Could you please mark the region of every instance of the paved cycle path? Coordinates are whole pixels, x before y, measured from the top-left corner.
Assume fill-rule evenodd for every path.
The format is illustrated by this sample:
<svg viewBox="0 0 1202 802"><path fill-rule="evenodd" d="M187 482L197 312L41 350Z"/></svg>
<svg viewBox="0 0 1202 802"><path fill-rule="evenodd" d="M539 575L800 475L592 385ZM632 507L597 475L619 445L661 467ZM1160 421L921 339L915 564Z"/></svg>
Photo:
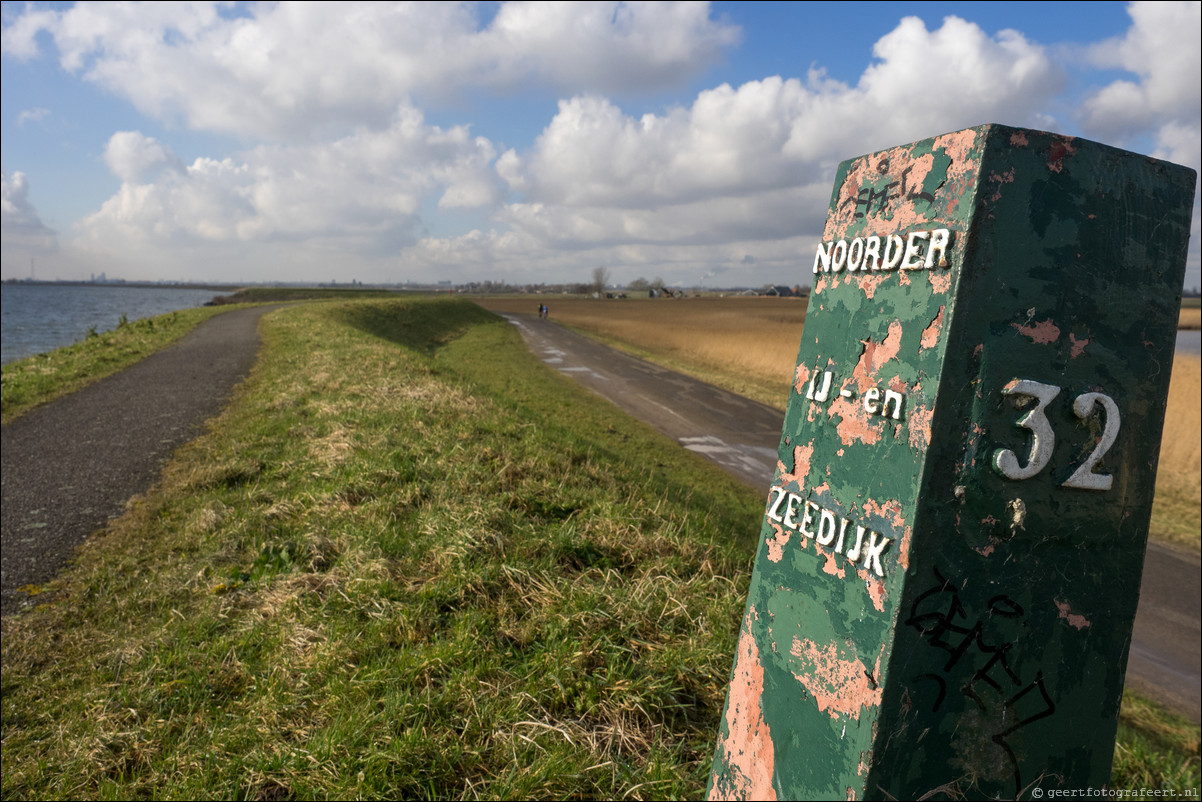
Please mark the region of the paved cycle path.
<svg viewBox="0 0 1202 802"><path fill-rule="evenodd" d="M773 479L784 412L622 353L547 320L540 320L531 315L505 314L506 319L519 328L531 350L548 364L569 375L634 416L676 439L683 447L701 453L764 494ZM1150 542L1144 564L1142 590L1128 661L1127 684L1199 722L1202 715L1202 629L1198 620L1202 601L1202 561L1195 555Z"/></svg>
<svg viewBox="0 0 1202 802"><path fill-rule="evenodd" d="M236 310L213 316L172 346L90 386L31 411L3 427L0 472L2 559L0 566L0 614L19 612L31 599L21 588L51 580L71 557L77 545L123 511L127 500L151 486L175 448L202 432L204 422L221 411L236 384L249 372L259 349L258 321L272 306Z"/></svg>

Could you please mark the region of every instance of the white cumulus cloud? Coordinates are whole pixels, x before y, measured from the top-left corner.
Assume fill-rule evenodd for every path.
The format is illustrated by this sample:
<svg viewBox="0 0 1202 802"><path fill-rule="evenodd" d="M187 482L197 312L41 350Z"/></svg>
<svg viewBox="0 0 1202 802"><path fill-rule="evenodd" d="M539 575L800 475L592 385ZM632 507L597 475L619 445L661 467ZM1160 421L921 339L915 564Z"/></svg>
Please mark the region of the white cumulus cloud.
<svg viewBox="0 0 1202 802"><path fill-rule="evenodd" d="M176 155L152 137L147 137L137 131L122 131L112 135L106 146L104 157L106 163L112 172L125 183L137 183L143 178L163 168L181 172L184 168L182 163Z"/></svg>
<svg viewBox="0 0 1202 802"><path fill-rule="evenodd" d="M560 101L558 112L526 154L510 149L497 162L497 172L521 198L497 212L496 221L522 236L489 238L477 235L446 243L443 256L462 246L465 258L478 260L480 248L518 249L521 258L537 244L548 251L581 254L582 261L598 261L597 249L621 248L607 257L640 263L674 245L683 252L735 244L716 264L749 265L762 272L780 257L775 243L790 241L799 249L821 230L834 165L840 160L899 143L986 122L1033 125L1045 121L1042 111L1063 84L1063 72L1042 49L1012 30L990 38L977 25L949 16L938 29L928 30L919 18L906 18L873 48L877 58L854 86L828 80L819 72L806 79L771 77L734 87L724 85L699 93L692 105L632 118L607 98L589 94ZM714 254L695 253L677 264L688 275L714 262ZM441 252L425 242L429 254Z"/></svg>
<svg viewBox="0 0 1202 802"><path fill-rule="evenodd" d="M3 243L3 253L6 258L20 259L57 250L57 233L42 221L29 198L29 183L24 173L17 171L10 174L4 170L0 187L0 239Z"/></svg>
<svg viewBox="0 0 1202 802"><path fill-rule="evenodd" d="M532 80L569 92L656 90L694 74L719 58L723 48L738 41L738 28L711 20L708 3L617 2L582 3L514 2L502 4L491 21L484 25L474 3L363 3L268 3L249 6L244 15L212 3L81 3L61 11L26 11L3 29L4 54L28 60L38 53L37 35L43 31L53 38L62 66L123 97L150 116L200 129L254 137L296 139L357 125L385 125L400 99L413 96L438 97L477 87L515 89Z"/></svg>
<svg viewBox="0 0 1202 802"><path fill-rule="evenodd" d="M145 245L194 245L201 242L320 243L352 255L383 255L414 240L422 197L440 192L445 206L472 206L493 201L499 184L490 166L495 154L489 141L472 137L465 127L444 129L426 124L419 110L402 105L384 130L361 130L330 143L293 145L260 145L233 158L200 158L186 165L154 139L133 131L114 134L106 149L106 162L123 183L118 192L79 225L83 240L101 250L137 249Z"/></svg>
<svg viewBox="0 0 1202 802"><path fill-rule="evenodd" d="M1195 2L1136 2L1127 7L1133 24L1124 37L1094 45L1089 53L1098 66L1121 69L1133 74L1136 80L1124 79L1115 80L1091 95L1080 110L1088 135L1120 143L1151 130L1159 150L1156 155L1197 168L1202 166L1199 152L1202 145L1202 82L1199 77L1202 73L1202 4Z"/></svg>

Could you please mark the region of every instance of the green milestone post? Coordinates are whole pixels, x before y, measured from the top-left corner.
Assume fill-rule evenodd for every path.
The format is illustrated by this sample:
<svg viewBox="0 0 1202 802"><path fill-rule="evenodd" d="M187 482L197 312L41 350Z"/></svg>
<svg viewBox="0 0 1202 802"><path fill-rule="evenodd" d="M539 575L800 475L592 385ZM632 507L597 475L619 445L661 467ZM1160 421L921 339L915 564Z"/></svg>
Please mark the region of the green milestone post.
<svg viewBox="0 0 1202 802"><path fill-rule="evenodd" d="M1032 798L1053 788L1100 788L1108 782L1130 638L1137 605L1178 318L1195 180L1187 168L1071 137L987 124L851 160L839 166L823 238L813 258L813 285L794 378L710 780L712 799Z"/></svg>

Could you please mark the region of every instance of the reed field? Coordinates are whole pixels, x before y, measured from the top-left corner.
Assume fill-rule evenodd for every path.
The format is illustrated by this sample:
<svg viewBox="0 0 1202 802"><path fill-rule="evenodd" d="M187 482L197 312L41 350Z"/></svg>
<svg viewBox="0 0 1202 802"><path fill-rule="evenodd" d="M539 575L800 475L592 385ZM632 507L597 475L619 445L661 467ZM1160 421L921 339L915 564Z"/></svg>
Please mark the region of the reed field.
<svg viewBox="0 0 1202 802"><path fill-rule="evenodd" d="M1202 299L1195 297L1183 299L1179 325L1179 329L1188 330L1197 330L1202 329Z"/></svg>
<svg viewBox="0 0 1202 802"><path fill-rule="evenodd" d="M783 410L787 401L805 316L806 299L759 297L707 297L680 299L632 299L616 301L550 297L551 319L589 334L616 347ZM1198 400L1202 395L1199 357L1185 355L1175 360L1157 480L1157 494L1153 512L1152 537L1195 550L1202 551L1199 452L1200 430ZM477 301L492 311L528 313L537 308L537 297L520 298L482 298ZM1182 324L1196 320L1202 309L1186 305L1182 310Z"/></svg>
<svg viewBox="0 0 1202 802"><path fill-rule="evenodd" d="M1202 420L1198 406L1202 391L1202 357L1181 355L1175 359L1166 414L1165 430L1161 448L1151 529L1154 538L1190 547L1197 552L1202 528L1202 496L1199 477L1202 472L1200 445L1202 441Z"/></svg>

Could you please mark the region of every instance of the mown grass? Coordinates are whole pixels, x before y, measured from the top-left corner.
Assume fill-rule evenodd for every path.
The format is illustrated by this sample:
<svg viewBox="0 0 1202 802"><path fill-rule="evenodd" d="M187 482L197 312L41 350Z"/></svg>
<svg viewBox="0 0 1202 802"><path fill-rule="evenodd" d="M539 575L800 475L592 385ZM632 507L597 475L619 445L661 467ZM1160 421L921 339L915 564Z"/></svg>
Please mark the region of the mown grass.
<svg viewBox="0 0 1202 802"><path fill-rule="evenodd" d="M3 622L3 794L5 798L698 797L703 791L742 610L761 496L537 364L510 326L468 303L414 304L399 301L321 304L278 311L265 318L263 358L212 432L182 449L158 487L83 548L78 563L40 597L51 602Z"/></svg>
<svg viewBox="0 0 1202 802"><path fill-rule="evenodd" d="M210 433L180 450L157 487L82 549L78 562L41 594L38 608L3 621L3 798L531 798L697 798L704 791L762 509L760 496L537 363L512 328L467 303L319 303L266 316L261 361ZM1198 730L1128 694L1112 786L1197 787Z"/></svg>
<svg viewBox="0 0 1202 802"><path fill-rule="evenodd" d="M649 300L607 301L573 298L553 299L553 319L632 354L784 410L804 321L805 299L710 297L679 300ZM1199 357L1181 354L1175 360L1158 472L1151 531L1153 539L1202 553L1202 473L1199 463L1200 430L1197 400L1202 394ZM529 298L478 298L479 304L498 312L530 313ZM1195 307L1182 309L1183 319L1200 311Z"/></svg>
<svg viewBox="0 0 1202 802"><path fill-rule="evenodd" d="M0 423L6 423L36 406L75 391L91 383L121 370L180 339L205 320L228 309L204 307L178 311L130 322L123 320L116 329L100 334L91 335L75 344L6 364L0 370Z"/></svg>

